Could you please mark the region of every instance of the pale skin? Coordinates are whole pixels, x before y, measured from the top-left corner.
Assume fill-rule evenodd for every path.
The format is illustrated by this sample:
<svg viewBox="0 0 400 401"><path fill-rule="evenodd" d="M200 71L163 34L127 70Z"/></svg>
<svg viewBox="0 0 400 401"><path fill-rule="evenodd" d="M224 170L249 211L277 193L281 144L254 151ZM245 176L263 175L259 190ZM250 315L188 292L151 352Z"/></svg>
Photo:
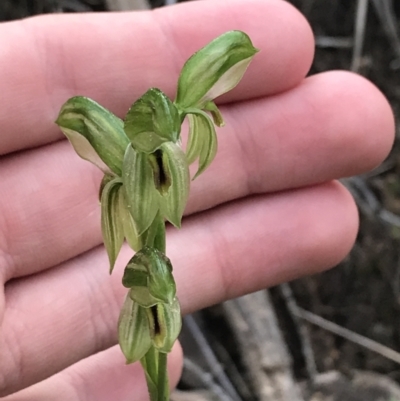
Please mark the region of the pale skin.
<svg viewBox="0 0 400 401"><path fill-rule="evenodd" d="M0 25L0 153L0 279L4 287L0 299L0 395L7 401L71 401L148 400L141 367L137 364L127 367L116 343L116 322L125 292L120 282L124 262L132 255L130 249L124 249L114 274L109 277L107 256L101 244L100 211L97 198L101 172L79 159L54 123L60 107L72 95L86 95L122 117L132 102L152 86L158 87L173 98L178 75L184 61L195 51L223 32L233 29L244 30L260 50L239 86L219 101L227 125L218 133L220 146L215 162L192 186L191 195L181 231L169 228L167 252L173 263L180 301L185 313L240 295L332 267L349 253L359 227L356 206L346 189L335 180L370 170L382 162L390 150L394 135L394 122L390 107L380 92L365 79L346 72L331 72L305 78L312 61L314 45L311 30L302 16L288 4L280 0L232 0L228 2L211 0L189 3L152 12L92 15L46 16ZM182 355L178 345L169 358L169 372L172 386L178 381L182 363Z"/></svg>

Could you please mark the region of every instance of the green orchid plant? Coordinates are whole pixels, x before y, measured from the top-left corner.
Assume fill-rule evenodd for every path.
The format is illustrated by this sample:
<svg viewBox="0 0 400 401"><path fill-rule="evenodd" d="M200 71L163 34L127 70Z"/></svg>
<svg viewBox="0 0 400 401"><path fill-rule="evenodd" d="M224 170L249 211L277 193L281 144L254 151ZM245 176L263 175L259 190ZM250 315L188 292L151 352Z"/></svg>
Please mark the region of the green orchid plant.
<svg viewBox="0 0 400 401"><path fill-rule="evenodd" d="M222 127L224 123L221 113L214 102L215 98L229 91L238 84L257 51L248 36L240 31L230 31L218 37L193 55L184 65L179 78L176 99L172 102L161 90L154 88L150 89L132 105L124 120L119 118L89 98L79 96L69 99L62 107L56 122L68 139L80 157L93 163L103 171L104 175L100 188L101 218L102 233L109 260L111 274L124 241L136 252L125 268L121 284L128 289L120 315L118 326L119 344L128 364L140 361L144 369L151 401L169 401L169 388L167 374L167 355L171 350L181 330L181 315L171 263L166 254L166 234L165 225L167 221L179 229L189 194L190 180L189 165L198 160L198 167L193 179L199 176L211 163L217 153L217 139L215 126ZM185 152L181 147L181 125L187 116L189 123L189 135Z"/></svg>

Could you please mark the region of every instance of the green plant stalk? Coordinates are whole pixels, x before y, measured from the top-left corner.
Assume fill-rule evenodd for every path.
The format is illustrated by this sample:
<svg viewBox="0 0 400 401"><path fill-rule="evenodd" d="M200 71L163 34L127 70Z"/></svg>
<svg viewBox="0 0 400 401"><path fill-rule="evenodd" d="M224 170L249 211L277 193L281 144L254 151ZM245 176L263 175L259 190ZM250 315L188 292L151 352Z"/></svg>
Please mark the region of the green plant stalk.
<svg viewBox="0 0 400 401"><path fill-rule="evenodd" d="M141 363L144 368L149 374L146 378L150 399L150 401L169 401L169 388L167 372L167 354L160 352L153 347L151 347L142 360ZM141 247L146 246L154 247L164 254L166 253L166 235L165 222L160 223L161 216L157 215L152 225L148 229ZM151 390L155 383L157 391L153 391Z"/></svg>
<svg viewBox="0 0 400 401"><path fill-rule="evenodd" d="M162 352L158 352L158 401L168 401L168 394L169 390L168 387L167 364L167 354Z"/></svg>

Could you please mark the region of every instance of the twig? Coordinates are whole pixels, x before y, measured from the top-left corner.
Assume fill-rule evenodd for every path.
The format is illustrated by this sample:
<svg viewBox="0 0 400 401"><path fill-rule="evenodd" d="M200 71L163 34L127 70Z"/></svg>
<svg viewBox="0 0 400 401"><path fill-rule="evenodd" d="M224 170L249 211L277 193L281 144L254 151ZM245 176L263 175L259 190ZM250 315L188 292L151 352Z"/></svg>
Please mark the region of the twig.
<svg viewBox="0 0 400 401"><path fill-rule="evenodd" d="M73 0L63 0L61 1L60 2L59 7L62 10L68 9L75 12L89 12L93 10L87 5L77 1Z"/></svg>
<svg viewBox="0 0 400 401"><path fill-rule="evenodd" d="M231 399L235 401L241 401L241 399L234 387L225 373L225 372L203 334L193 316L189 315L184 318L185 325L193 337L198 346L202 351L203 356L209 367L212 374L217 380L224 389Z"/></svg>
<svg viewBox="0 0 400 401"><path fill-rule="evenodd" d="M301 344L302 352L305 359L306 369L310 379L314 381L318 373L316 365L314 353L311 344L307 327L304 323L299 317L299 308L294 297L292 290L287 282L279 286L281 292L286 303L287 308L291 315L294 323L297 328L297 331L299 335Z"/></svg>
<svg viewBox="0 0 400 401"><path fill-rule="evenodd" d="M397 215L385 209L383 209L379 212L378 216L382 221L386 223L396 227L400 227L400 216Z"/></svg>
<svg viewBox="0 0 400 401"><path fill-rule="evenodd" d="M234 334L238 350L242 356L241 360L243 369L246 373L246 378L254 392L254 396L261 401L305 401L293 376L292 367L292 361L281 333L275 313L267 291L263 290L223 303L223 308L227 323Z"/></svg>
<svg viewBox="0 0 400 401"><path fill-rule="evenodd" d="M351 70L357 72L361 65L362 54L365 35L365 30L367 18L368 4L368 0L358 0L357 7L355 23L355 33L353 54L351 66Z"/></svg>
<svg viewBox="0 0 400 401"><path fill-rule="evenodd" d="M221 340L214 338L212 344L213 349L217 357L221 364L225 367L227 375L232 383L235 383L235 388L240 389L240 395L241 400L246 400L251 399L253 395L252 391L249 386L249 383L244 376L240 371L241 367L234 361L234 356L231 351L227 349L226 344L221 343Z"/></svg>
<svg viewBox="0 0 400 401"><path fill-rule="evenodd" d="M301 4L301 10L304 15L308 15L311 11L314 5L315 1L316 0L304 0Z"/></svg>
<svg viewBox="0 0 400 401"><path fill-rule="evenodd" d="M299 317L310 323L335 334L363 347L378 354L399 364L400 364L400 353L375 341L358 334L336 324L310 312L298 307L297 313Z"/></svg>
<svg viewBox="0 0 400 401"><path fill-rule="evenodd" d="M111 11L120 11L139 10L143 10L150 9L150 6L147 0L106 0L107 8Z"/></svg>
<svg viewBox="0 0 400 401"><path fill-rule="evenodd" d="M214 394L222 401L233 401L225 392L223 388L214 381L213 376L209 373L205 371L199 366L187 358L184 358L184 369L197 378L202 384L205 388Z"/></svg>
<svg viewBox="0 0 400 401"><path fill-rule="evenodd" d="M199 366L187 358L184 358L183 363L184 368L199 380L205 388L213 393L222 401L232 401L232 398L228 396L224 390L219 384L215 382L213 376L209 373L205 371Z"/></svg>
<svg viewBox="0 0 400 401"><path fill-rule="evenodd" d="M340 48L345 49L353 47L353 42L354 44L353 38L345 37L338 37L319 35L315 38L316 42L316 46L323 48Z"/></svg>
<svg viewBox="0 0 400 401"><path fill-rule="evenodd" d="M400 37L397 30L396 20L395 13L393 9L393 0L371 0L374 6L382 26L395 53L396 59L392 61L391 66L394 69L400 68Z"/></svg>
<svg viewBox="0 0 400 401"><path fill-rule="evenodd" d="M381 221L394 227L400 227L400 217L394 213L384 208L373 193L369 188L367 184L359 177L351 177L351 178L343 180L342 181L348 188L356 200L357 204L362 211L364 213L368 216L373 217L378 217Z"/></svg>
<svg viewBox="0 0 400 401"><path fill-rule="evenodd" d="M356 176L343 180L343 182L349 189L355 198L358 205L362 207L364 212L368 215L374 215L378 213L382 207L376 196L374 194L363 179L360 177Z"/></svg>

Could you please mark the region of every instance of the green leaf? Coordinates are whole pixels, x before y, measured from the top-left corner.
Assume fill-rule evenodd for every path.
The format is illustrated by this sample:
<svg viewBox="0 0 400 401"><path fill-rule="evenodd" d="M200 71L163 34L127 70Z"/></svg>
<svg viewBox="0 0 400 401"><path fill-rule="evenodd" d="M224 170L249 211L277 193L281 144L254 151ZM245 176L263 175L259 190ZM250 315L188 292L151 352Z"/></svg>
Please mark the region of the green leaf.
<svg viewBox="0 0 400 401"><path fill-rule="evenodd" d="M118 255L124 240L124 232L119 212L119 198L121 195L121 188L122 184L121 179L116 178L107 183L102 191L101 202L101 226L104 243L109 258L110 266L110 273L112 272Z"/></svg>
<svg viewBox="0 0 400 401"><path fill-rule="evenodd" d="M240 31L229 31L215 39L188 59L183 68L179 77L176 101L177 105L182 109L192 107L203 108L206 103L227 92L233 88L238 84L252 59L258 50L253 46L249 36Z"/></svg>
<svg viewBox="0 0 400 401"><path fill-rule="evenodd" d="M144 357L140 361L146 376L146 380L148 388L150 399L151 401L158 400L158 387L156 383L158 383L158 352L152 345L149 350Z"/></svg>
<svg viewBox="0 0 400 401"><path fill-rule="evenodd" d="M80 157L91 162L107 173L109 167L109 169L119 176L121 175L122 164L124 153L129 141L124 132L122 120L117 117L94 101L88 98L78 96L70 99L62 106L61 110L56 122L67 137Z"/></svg>
<svg viewBox="0 0 400 401"><path fill-rule="evenodd" d="M198 109L187 109L190 127L189 135L188 150L187 150L191 161L199 156L199 163L198 170L193 178L193 180L206 170L216 156L218 144L217 137L214 125L209 116L204 112Z"/></svg>
<svg viewBox="0 0 400 401"><path fill-rule="evenodd" d="M147 315L144 309L136 303L128 296L126 296L119 318L118 327L118 332L119 344L128 364L138 361L147 353L151 346L150 330Z"/></svg>
<svg viewBox="0 0 400 401"><path fill-rule="evenodd" d="M179 146L171 142L167 142L161 146L160 150L162 153L162 166L164 175L170 183L168 190L161 193L161 203L160 208L165 219L171 222L174 226L179 228L181 225L181 221L186 204L188 199L190 187L190 175L188 165L185 154Z"/></svg>
<svg viewBox="0 0 400 401"><path fill-rule="evenodd" d="M181 124L177 108L163 92L156 88L151 88L144 95L133 104L125 119L124 128L126 134L129 138L133 146L137 151L151 153L158 149L162 143L169 141L176 142L179 138Z"/></svg>
<svg viewBox="0 0 400 401"><path fill-rule="evenodd" d="M154 185L154 180L152 171L147 154L135 151L130 144L126 150L123 165L123 172L122 177L125 193L126 205L135 223L137 234L140 235L149 228L155 217L159 209L159 197Z"/></svg>
<svg viewBox="0 0 400 401"><path fill-rule="evenodd" d="M148 391L150 399L151 400L158 400L158 391L157 384L154 382L149 373L145 370L145 374Z"/></svg>
<svg viewBox="0 0 400 401"><path fill-rule="evenodd" d="M153 307L145 309L149 322L151 336L153 345L158 351L166 353L170 352L181 331L182 321L179 302L175 297L171 304L166 304L160 303Z"/></svg>

